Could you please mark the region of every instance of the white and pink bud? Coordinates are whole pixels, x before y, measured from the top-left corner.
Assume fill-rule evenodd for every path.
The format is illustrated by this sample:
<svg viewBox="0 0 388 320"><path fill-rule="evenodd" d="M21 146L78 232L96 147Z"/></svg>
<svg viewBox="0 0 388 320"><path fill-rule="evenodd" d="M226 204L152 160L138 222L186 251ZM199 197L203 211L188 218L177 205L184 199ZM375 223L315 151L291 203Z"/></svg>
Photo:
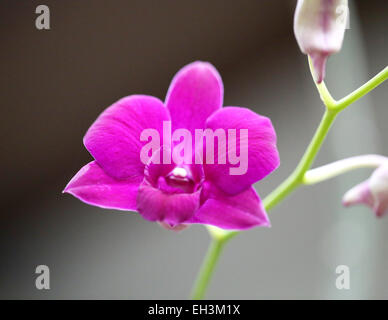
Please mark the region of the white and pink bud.
<svg viewBox="0 0 388 320"><path fill-rule="evenodd" d="M348 0L298 0L294 18L294 32L299 46L302 52L310 56L316 73L316 82L321 83L325 76L325 68L328 57L332 54L338 52L341 48L344 36L346 26L348 11Z"/></svg>
<svg viewBox="0 0 388 320"><path fill-rule="evenodd" d="M375 170L369 179L361 183L350 190L344 195L343 199L343 203L345 206L349 206L357 204L364 204L370 207L375 213L379 218L388 212L388 159L386 163L385 163Z"/></svg>

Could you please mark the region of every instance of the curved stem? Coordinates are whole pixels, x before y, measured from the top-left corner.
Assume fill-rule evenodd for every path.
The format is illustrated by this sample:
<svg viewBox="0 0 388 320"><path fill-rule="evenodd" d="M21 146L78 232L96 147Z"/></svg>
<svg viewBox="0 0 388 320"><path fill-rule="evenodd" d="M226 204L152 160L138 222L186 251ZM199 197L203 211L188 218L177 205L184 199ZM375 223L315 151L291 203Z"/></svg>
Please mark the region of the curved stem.
<svg viewBox="0 0 388 320"><path fill-rule="evenodd" d="M325 113L314 136L298 165L288 178L266 197L263 202L266 210L270 210L304 182L305 173L309 170L326 137L328 132L336 117L342 110L365 95L383 82L388 79L388 67L387 67L358 89L341 100L337 101L332 97L324 83L316 84L320 96L326 107ZM234 231L213 234L213 240L202 266L196 281L192 296L195 299L202 299L206 291L209 282L214 271L215 266L222 250L227 241L239 233L238 231ZM310 68L313 72L311 63Z"/></svg>
<svg viewBox="0 0 388 320"><path fill-rule="evenodd" d="M283 183L267 196L264 200L264 205L267 210L271 209L282 200L298 186L303 182L303 178L305 173L311 166L322 144L326 137L328 132L338 113L338 112L333 110L327 109L315 134L313 138L301 160L298 165L294 171Z"/></svg>
<svg viewBox="0 0 388 320"><path fill-rule="evenodd" d="M332 110L341 111L353 103L358 100L381 84L388 79L388 66L381 71L371 79L363 85L337 102L331 95L324 82L323 81L319 84L314 81L321 98L327 108ZM314 73L313 67L310 56L308 58L310 69L312 76Z"/></svg>
<svg viewBox="0 0 388 320"><path fill-rule="evenodd" d="M219 237L214 237L209 248L206 256L204 260L199 273L192 292L192 299L197 300L203 299L211 277L214 271L216 264L224 246L226 240Z"/></svg>
<svg viewBox="0 0 388 320"><path fill-rule="evenodd" d="M302 183L305 172L309 169L317 154L338 112L327 109L317 130L312 140L300 162L292 174L277 188L264 199L263 203L266 211L268 211L282 200ZM225 231L216 232L211 227L210 234L212 235L213 239L196 280L192 295L192 299L203 299L206 290L218 259L223 248L227 240L240 233L236 231L227 232Z"/></svg>
<svg viewBox="0 0 388 320"><path fill-rule="evenodd" d="M318 183L329 179L350 171L361 168L375 168L379 167L382 163L388 161L386 157L379 155L361 155L363 156L358 156L340 160L317 168L307 171L304 176L303 180L303 184L310 185Z"/></svg>
<svg viewBox="0 0 388 320"><path fill-rule="evenodd" d="M386 80L388 79L388 66L387 66L380 72L375 76L363 85L348 95L337 102L335 108L338 110L342 110L362 97L371 91L382 83Z"/></svg>

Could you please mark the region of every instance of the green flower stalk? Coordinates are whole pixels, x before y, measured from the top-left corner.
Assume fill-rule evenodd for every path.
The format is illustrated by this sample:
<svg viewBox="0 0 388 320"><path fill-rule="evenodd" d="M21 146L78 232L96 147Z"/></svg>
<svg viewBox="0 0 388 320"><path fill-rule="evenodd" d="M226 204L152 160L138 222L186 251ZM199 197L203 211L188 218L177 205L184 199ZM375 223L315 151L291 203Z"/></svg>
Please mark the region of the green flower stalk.
<svg viewBox="0 0 388 320"><path fill-rule="evenodd" d="M345 97L339 100L335 100L331 95L324 82L316 83L318 91L326 109L321 121L305 153L296 168L291 175L263 200L266 211L269 211L282 201L298 187L302 185L308 185L323 181L338 174L348 171L352 166L345 166L341 165L333 167L317 169L309 171L334 121L340 112L362 97L388 79L388 66L362 86ZM230 232L212 228L209 230L212 237L212 242L209 249L195 283L192 295L192 299L203 299L218 260L225 245L230 239L240 232ZM361 157L359 163L352 165L356 167L369 166L375 166L383 160L379 156L375 156L367 161ZM316 75L310 59L309 60L310 69L313 77Z"/></svg>

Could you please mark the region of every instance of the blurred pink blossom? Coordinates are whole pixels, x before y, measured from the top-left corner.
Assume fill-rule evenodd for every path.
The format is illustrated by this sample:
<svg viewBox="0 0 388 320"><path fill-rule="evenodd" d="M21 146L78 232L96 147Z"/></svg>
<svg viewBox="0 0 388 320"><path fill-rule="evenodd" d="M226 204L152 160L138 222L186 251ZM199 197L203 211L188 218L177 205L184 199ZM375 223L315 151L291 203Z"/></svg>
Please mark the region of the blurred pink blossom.
<svg viewBox="0 0 388 320"><path fill-rule="evenodd" d="M380 217L387 213L388 209L388 158L387 161L379 167L374 171L370 178L351 189L344 195L343 199L343 203L345 206L349 206L357 204L364 204L368 206L375 212L376 216Z"/></svg>

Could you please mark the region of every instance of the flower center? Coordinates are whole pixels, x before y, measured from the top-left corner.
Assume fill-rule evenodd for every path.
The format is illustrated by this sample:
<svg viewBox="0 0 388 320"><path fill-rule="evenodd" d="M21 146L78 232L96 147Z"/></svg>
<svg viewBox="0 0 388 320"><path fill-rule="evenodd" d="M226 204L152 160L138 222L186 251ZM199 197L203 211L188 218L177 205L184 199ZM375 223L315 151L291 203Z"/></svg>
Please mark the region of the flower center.
<svg viewBox="0 0 388 320"><path fill-rule="evenodd" d="M193 193L195 190L195 186L196 184L192 177L190 170L182 167L175 167L170 173L163 177L163 176L159 177L158 182L158 187L162 190L167 193Z"/></svg>
<svg viewBox="0 0 388 320"><path fill-rule="evenodd" d="M166 176L166 183L171 187L178 190L175 191L180 192L187 193L191 193L194 191L195 183L191 177L191 172L190 172L186 169L182 167L175 167L171 172L171 173Z"/></svg>

